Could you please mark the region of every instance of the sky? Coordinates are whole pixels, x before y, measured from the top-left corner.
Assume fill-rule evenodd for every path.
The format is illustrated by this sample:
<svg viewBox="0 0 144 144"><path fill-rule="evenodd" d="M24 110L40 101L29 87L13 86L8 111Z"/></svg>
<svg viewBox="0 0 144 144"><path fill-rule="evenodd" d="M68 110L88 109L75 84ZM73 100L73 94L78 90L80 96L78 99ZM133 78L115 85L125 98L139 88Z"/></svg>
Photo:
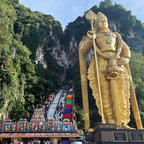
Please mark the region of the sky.
<svg viewBox="0 0 144 144"><path fill-rule="evenodd" d="M104 0L19 0L21 4L22 4L26 7L30 8L33 11L39 11L43 13L52 15L52 16L62 24L63 29L65 28L68 23L73 21L79 16L83 16L85 11L89 10L92 7L96 5L99 6L99 3ZM122 4L124 8L131 11L133 13L131 14L137 17L137 19L138 19L142 21L143 24L144 22L144 0L111 0L113 3Z"/></svg>

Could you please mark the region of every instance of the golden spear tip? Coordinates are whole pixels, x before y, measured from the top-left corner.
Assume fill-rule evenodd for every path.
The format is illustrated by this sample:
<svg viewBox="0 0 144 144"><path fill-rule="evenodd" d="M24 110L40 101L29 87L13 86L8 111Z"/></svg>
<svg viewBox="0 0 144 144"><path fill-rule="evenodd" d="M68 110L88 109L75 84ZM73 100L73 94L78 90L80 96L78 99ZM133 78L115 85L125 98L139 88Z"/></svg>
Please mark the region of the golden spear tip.
<svg viewBox="0 0 144 144"><path fill-rule="evenodd" d="M96 20L97 16L92 10L89 10L86 15L87 16L85 16L88 21L95 20Z"/></svg>

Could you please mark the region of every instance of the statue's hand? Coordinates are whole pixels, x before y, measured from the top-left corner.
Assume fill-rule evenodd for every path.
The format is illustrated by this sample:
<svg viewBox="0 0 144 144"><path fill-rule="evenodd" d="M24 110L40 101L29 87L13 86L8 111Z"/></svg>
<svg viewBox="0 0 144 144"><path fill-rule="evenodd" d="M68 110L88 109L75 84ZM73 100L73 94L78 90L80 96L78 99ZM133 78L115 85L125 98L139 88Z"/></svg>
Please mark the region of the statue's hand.
<svg viewBox="0 0 144 144"><path fill-rule="evenodd" d="M117 63L119 65L123 65L128 63L129 62L129 58L127 58L123 57L119 59Z"/></svg>
<svg viewBox="0 0 144 144"><path fill-rule="evenodd" d="M120 57L118 53L116 53L115 58L115 59L119 60L117 59L120 59Z"/></svg>
<svg viewBox="0 0 144 144"><path fill-rule="evenodd" d="M92 38L96 39L96 31L95 30L91 30L87 32L87 36L91 39L94 39Z"/></svg>

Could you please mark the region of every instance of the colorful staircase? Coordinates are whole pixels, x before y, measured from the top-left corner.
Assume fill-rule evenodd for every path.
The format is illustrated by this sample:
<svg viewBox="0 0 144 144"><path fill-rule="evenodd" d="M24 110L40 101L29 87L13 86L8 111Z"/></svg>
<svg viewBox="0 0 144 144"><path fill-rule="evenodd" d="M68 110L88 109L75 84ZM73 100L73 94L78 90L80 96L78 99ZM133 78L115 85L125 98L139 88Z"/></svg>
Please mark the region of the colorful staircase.
<svg viewBox="0 0 144 144"><path fill-rule="evenodd" d="M73 96L72 89L70 89L67 94L66 99L66 101L64 102L66 102L64 111L63 120L64 121L71 121L72 123L73 115L72 109L73 107Z"/></svg>

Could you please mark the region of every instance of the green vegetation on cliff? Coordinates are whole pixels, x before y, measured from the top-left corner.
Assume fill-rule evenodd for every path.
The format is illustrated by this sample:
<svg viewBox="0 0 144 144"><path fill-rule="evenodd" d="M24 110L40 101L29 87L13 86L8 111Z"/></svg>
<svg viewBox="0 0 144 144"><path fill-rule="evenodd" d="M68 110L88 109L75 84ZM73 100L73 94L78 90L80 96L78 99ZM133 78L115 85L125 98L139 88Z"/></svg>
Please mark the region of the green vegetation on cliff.
<svg viewBox="0 0 144 144"><path fill-rule="evenodd" d="M55 90L58 86L58 78L57 73L54 73L55 68L54 65L50 65L51 70L43 68L41 64L35 65L33 64L35 52L39 43L39 46L44 44L48 46L53 44L50 35L50 30L52 30L53 35L60 36L61 32L61 28L59 24L52 16L48 16L37 12L32 12L28 9L18 3L18 1L14 1L2 0L0 3L0 54L0 113L0 118L2 118L2 114L4 116L9 116L12 120L17 120L21 118L31 118L31 116L35 107L41 107L41 106L50 92ZM49 59L49 64L54 63L49 55L48 61ZM45 43L42 41L45 40Z"/></svg>
<svg viewBox="0 0 144 144"><path fill-rule="evenodd" d="M35 94L31 93L31 88L33 88L33 84L36 83L35 79L34 63L33 65L29 57L31 53L30 52L27 47L26 47L20 42L15 39L14 36L13 26L17 18L16 12L15 11L10 1L7 1L4 0L0 1L0 27L1 25L0 34L0 85L0 116L5 115L7 115L13 113L11 118L20 118L18 113L16 116L13 112L15 106L15 112L19 106L20 107L21 107L20 111L24 117L29 117L29 115L27 115L31 110L31 104L34 104L34 95ZM32 99L29 105L26 104L29 100L30 97ZM28 113L25 112L27 111Z"/></svg>

